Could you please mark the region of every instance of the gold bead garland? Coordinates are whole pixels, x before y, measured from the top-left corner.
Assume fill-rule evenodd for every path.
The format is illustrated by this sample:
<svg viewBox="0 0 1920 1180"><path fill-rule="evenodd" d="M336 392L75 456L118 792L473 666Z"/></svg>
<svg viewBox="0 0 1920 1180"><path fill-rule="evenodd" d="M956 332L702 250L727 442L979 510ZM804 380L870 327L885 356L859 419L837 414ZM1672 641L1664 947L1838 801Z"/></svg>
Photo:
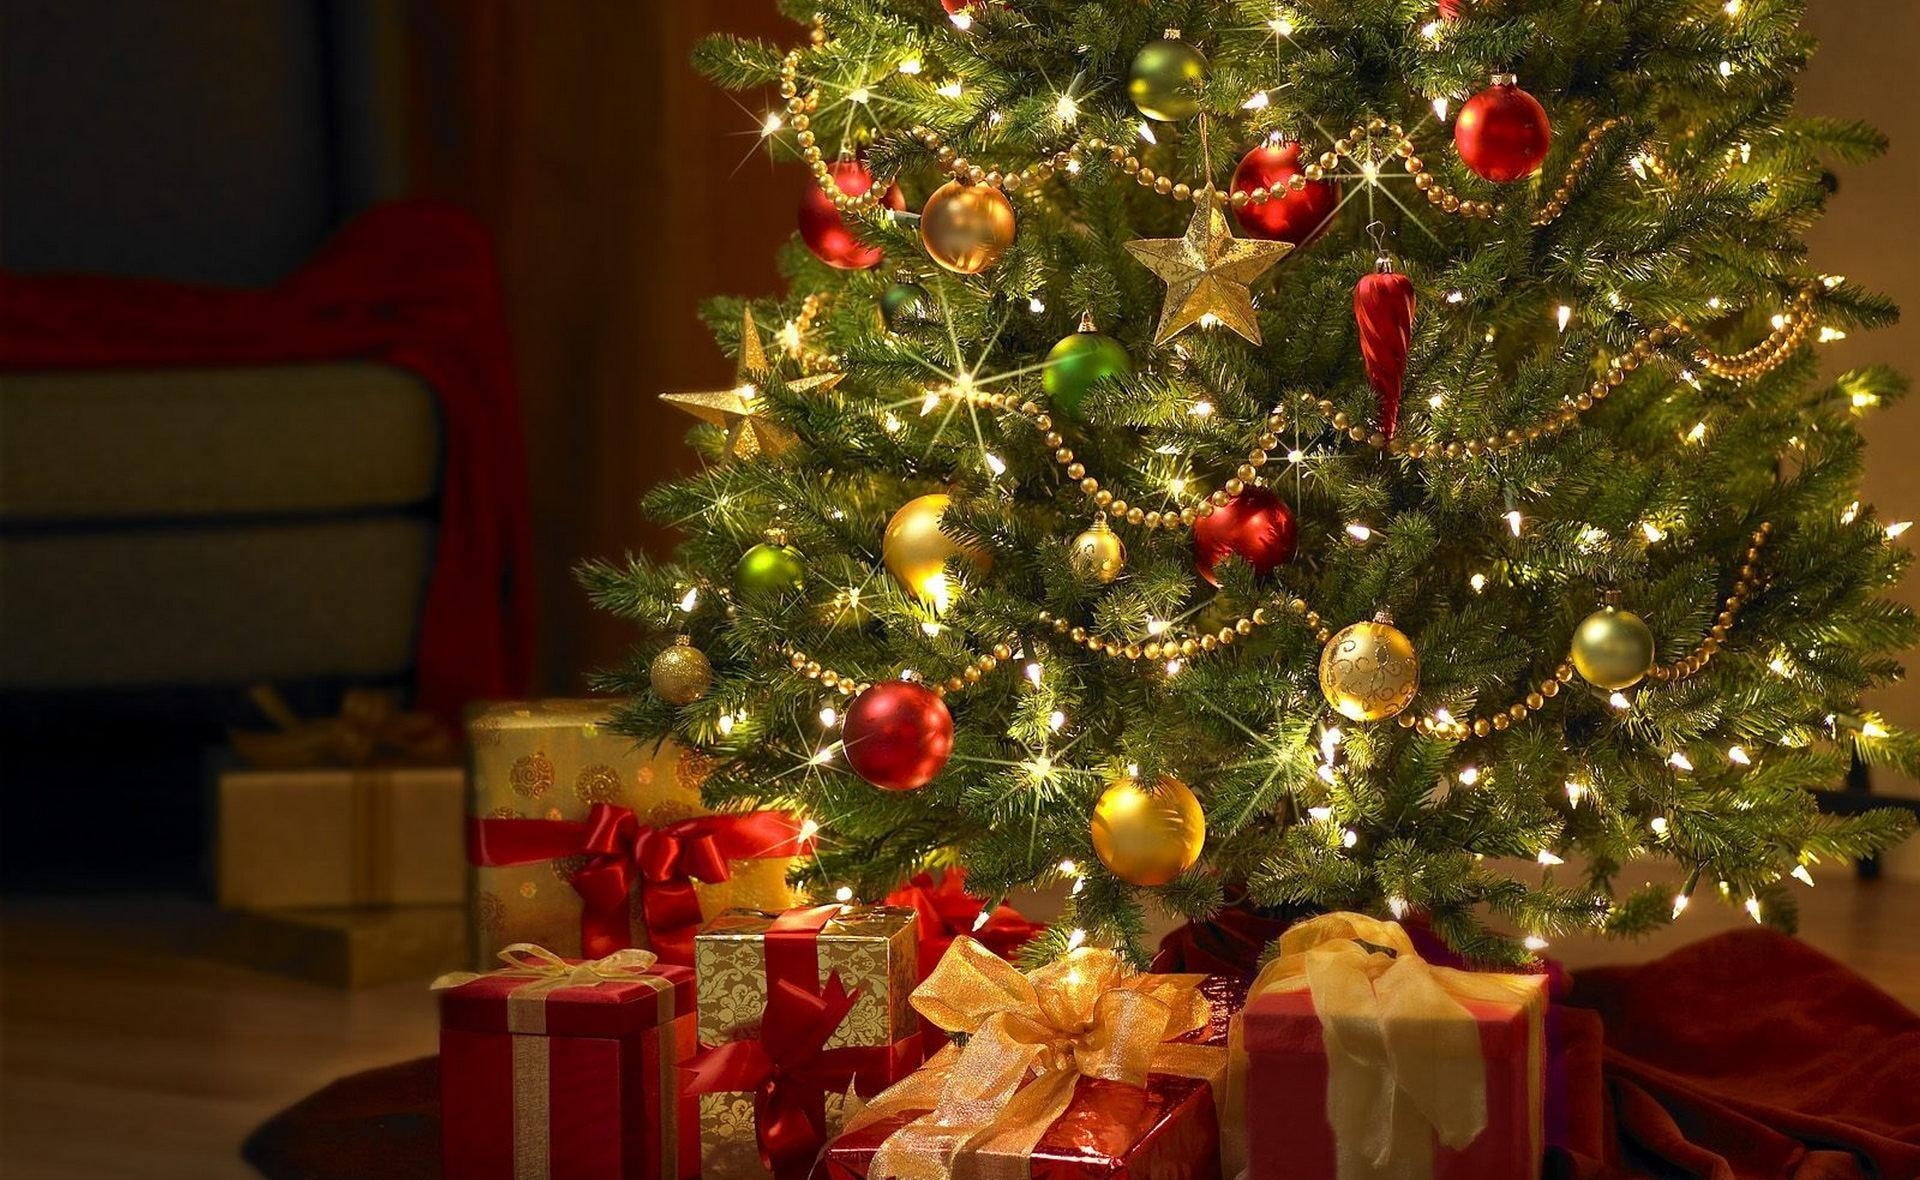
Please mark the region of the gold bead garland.
<svg viewBox="0 0 1920 1180"><path fill-rule="evenodd" d="M1647 673L1650 679L1663 683L1675 683L1700 672L1722 646L1740 612L1758 585L1756 565L1761 549L1773 530L1772 522L1764 522L1752 533L1734 586L1709 632L1688 656L1667 665L1656 665ZM1570 662L1561 662L1554 671L1520 699L1496 711L1465 721L1449 717L1402 715L1398 720L1403 728L1418 728L1423 735L1457 741L1505 730L1540 709L1576 676Z"/></svg>
<svg viewBox="0 0 1920 1180"><path fill-rule="evenodd" d="M1153 661L1164 659L1188 659L1220 650L1287 615L1295 617L1313 632L1318 642L1324 644L1333 634L1324 624L1322 616L1301 597L1276 599L1271 609L1262 606L1213 631L1199 634L1156 638L1143 641L1123 641L1106 639L1045 610L1038 612L1038 619L1060 635L1091 652L1124 662Z"/></svg>
<svg viewBox="0 0 1920 1180"><path fill-rule="evenodd" d="M1589 164L1599 142L1608 132L1625 123L1625 118L1616 116L1607 119L1590 129L1571 161L1566 175L1549 200L1534 216L1530 224L1537 228L1548 226L1564 212L1571 198L1573 186Z"/></svg>
<svg viewBox="0 0 1920 1180"><path fill-rule="evenodd" d="M1782 314L1780 325L1758 344L1739 353L1728 355L1716 354L1702 347L1695 355L1699 364L1714 376L1736 380L1749 380L1763 375L1782 365L1805 341L1818 319L1813 309L1816 292L1814 286L1807 286L1800 291ZM1698 334L1684 319L1677 319L1673 323L1674 330L1694 335Z"/></svg>

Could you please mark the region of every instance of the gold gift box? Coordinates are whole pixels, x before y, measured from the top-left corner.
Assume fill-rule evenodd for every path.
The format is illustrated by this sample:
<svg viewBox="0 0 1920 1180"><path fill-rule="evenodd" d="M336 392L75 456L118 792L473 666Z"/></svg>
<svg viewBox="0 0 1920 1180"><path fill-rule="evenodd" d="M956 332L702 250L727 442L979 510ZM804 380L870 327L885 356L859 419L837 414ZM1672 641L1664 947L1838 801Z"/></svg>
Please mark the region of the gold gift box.
<svg viewBox="0 0 1920 1180"><path fill-rule="evenodd" d="M816 944L821 983L836 972L845 988L861 992L850 1011L824 1048L886 1046L918 1032L920 1020L909 1002L917 980L917 935L914 910L900 907L848 908L822 928ZM767 997L764 935L778 914L746 909L728 911L711 920L695 938L695 988L700 1043L705 1046L758 1037ZM754 1096L750 1091L700 1095L701 1173L708 1180L747 1180L768 1175L761 1162L756 1137ZM828 1138L837 1133L843 1119L844 1094L826 1095Z"/></svg>
<svg viewBox="0 0 1920 1180"><path fill-rule="evenodd" d="M470 746L468 806L471 817L584 821L594 803L628 807L642 824L656 826L711 813L700 804L699 789L710 765L704 756L671 743L642 747L608 727L614 705L602 700L554 699L488 706L470 716L467 726ZM495 952L512 942L532 942L568 957L581 956L581 901L569 880L584 858L560 858L521 865L471 868L470 921L476 971L496 966ZM737 906L783 910L794 903L786 878L791 858L734 860L729 881L693 885L705 918ZM649 946L637 895L632 906L631 945Z"/></svg>

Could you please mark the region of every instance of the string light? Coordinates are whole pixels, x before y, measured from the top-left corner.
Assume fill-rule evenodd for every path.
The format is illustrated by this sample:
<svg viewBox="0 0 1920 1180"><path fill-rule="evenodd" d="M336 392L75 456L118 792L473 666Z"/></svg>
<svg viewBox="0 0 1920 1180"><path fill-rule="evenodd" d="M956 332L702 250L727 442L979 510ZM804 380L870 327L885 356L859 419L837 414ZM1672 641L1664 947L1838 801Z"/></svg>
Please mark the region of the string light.
<svg viewBox="0 0 1920 1180"><path fill-rule="evenodd" d="M1564 784L1567 797L1571 806L1578 807L1588 792L1589 788L1587 784L1577 779L1566 779Z"/></svg>
<svg viewBox="0 0 1920 1180"><path fill-rule="evenodd" d="M898 71L903 75L916 76L922 72L922 62L917 58L909 58L901 62L898 67Z"/></svg>
<svg viewBox="0 0 1920 1180"><path fill-rule="evenodd" d="M698 587L688 589L679 600L678 605L680 610L687 613L694 612L699 599Z"/></svg>
<svg viewBox="0 0 1920 1180"><path fill-rule="evenodd" d="M1908 531L1914 523L1908 519L1888 524L1883 531L1888 539L1896 539Z"/></svg>
<svg viewBox="0 0 1920 1180"><path fill-rule="evenodd" d="M1757 896L1750 896L1744 904L1744 908L1753 921L1757 924L1762 922L1761 904Z"/></svg>
<svg viewBox="0 0 1920 1180"><path fill-rule="evenodd" d="M1742 766L1751 766L1751 758L1741 745L1731 745L1727 751L1727 757L1730 762Z"/></svg>
<svg viewBox="0 0 1920 1180"><path fill-rule="evenodd" d="M1458 771L1457 778L1462 785L1470 787L1475 785L1480 781L1481 771L1476 766L1468 766Z"/></svg>
<svg viewBox="0 0 1920 1180"><path fill-rule="evenodd" d="M1488 583L1488 579L1484 573L1476 572L1469 577L1469 585L1473 592L1478 594L1483 592Z"/></svg>
<svg viewBox="0 0 1920 1180"><path fill-rule="evenodd" d="M770 137L778 133L785 125L784 120L781 115L775 112L771 112L766 115L761 127L761 136Z"/></svg>
<svg viewBox="0 0 1920 1180"><path fill-rule="evenodd" d="M1354 521L1346 526L1347 535L1356 542L1364 543L1370 540L1373 534L1368 526Z"/></svg>
<svg viewBox="0 0 1920 1180"><path fill-rule="evenodd" d="M1547 849L1541 849L1537 855L1537 861L1541 866L1552 867L1566 864L1564 859Z"/></svg>
<svg viewBox="0 0 1920 1180"><path fill-rule="evenodd" d="M1295 27L1292 21L1284 15L1277 15L1267 21L1267 26L1280 37L1289 38L1294 34Z"/></svg>
<svg viewBox="0 0 1920 1180"><path fill-rule="evenodd" d="M1070 933L1067 946L1070 950L1080 948L1087 940L1087 931L1082 928L1075 928Z"/></svg>
<svg viewBox="0 0 1920 1180"><path fill-rule="evenodd" d="M1447 119L1450 107L1450 100L1444 96L1438 96L1433 99L1431 105L1437 119L1443 122ZM1454 301L1450 296L1449 301Z"/></svg>
<svg viewBox="0 0 1920 1180"><path fill-rule="evenodd" d="M1814 886L1815 882L1806 864L1799 864L1790 872L1792 877L1810 888Z"/></svg>
<svg viewBox="0 0 1920 1180"><path fill-rule="evenodd" d="M841 886L834 894L836 901L844 904L853 901L854 893L851 887Z"/></svg>
<svg viewBox="0 0 1920 1180"><path fill-rule="evenodd" d="M1682 751L1674 751L1667 760L1669 765L1678 770L1685 772L1691 772L1695 767Z"/></svg>
<svg viewBox="0 0 1920 1180"><path fill-rule="evenodd" d="M1078 120L1080 112L1077 102L1071 94L1063 93L1057 99L1054 108L1054 116L1062 125L1071 125Z"/></svg>
<svg viewBox="0 0 1920 1180"><path fill-rule="evenodd" d="M1271 103L1267 92L1262 90L1256 92L1240 105L1242 109L1252 111L1266 109Z"/></svg>
<svg viewBox="0 0 1920 1180"><path fill-rule="evenodd" d="M1409 905L1404 898L1395 895L1387 897L1387 905L1390 912L1396 920L1403 918Z"/></svg>
<svg viewBox="0 0 1920 1180"><path fill-rule="evenodd" d="M1048 724L1050 731L1056 733L1060 732L1065 726L1067 718L1063 711L1055 710L1049 715Z"/></svg>
<svg viewBox="0 0 1920 1180"><path fill-rule="evenodd" d="M1631 710L1633 702L1623 692L1615 691L1608 698L1608 703L1611 708L1621 711Z"/></svg>
<svg viewBox="0 0 1920 1180"><path fill-rule="evenodd" d="M1845 524L1852 524L1857 519L1861 509L1861 501L1855 500L1844 509L1840 515L1840 523Z"/></svg>
<svg viewBox="0 0 1920 1180"><path fill-rule="evenodd" d="M799 841L803 843L811 842L818 834L821 829L819 823L811 817L802 819L799 825L798 836Z"/></svg>
<svg viewBox="0 0 1920 1180"><path fill-rule="evenodd" d="M1315 806L1308 809L1308 814L1311 819L1324 823L1332 818L1332 808L1328 806Z"/></svg>
<svg viewBox="0 0 1920 1180"><path fill-rule="evenodd" d="M1556 309L1555 316L1559 332L1564 333L1568 327L1573 314L1573 307L1563 304Z"/></svg>
<svg viewBox="0 0 1920 1180"><path fill-rule="evenodd" d="M810 756L809 763L814 766L822 766L832 761L837 746L830 745L819 749Z"/></svg>
<svg viewBox="0 0 1920 1180"><path fill-rule="evenodd" d="M959 99L963 92L962 83L958 80L950 80L936 89L936 94L952 99Z"/></svg>
<svg viewBox="0 0 1920 1180"><path fill-rule="evenodd" d="M1684 893L1675 894L1671 914L1672 919L1676 920L1683 914L1690 904L1690 897Z"/></svg>
<svg viewBox="0 0 1920 1180"><path fill-rule="evenodd" d="M1342 843L1345 848L1350 849L1354 848L1357 844L1359 840L1359 835L1355 830L1348 828L1343 831L1342 836Z"/></svg>
<svg viewBox="0 0 1920 1180"><path fill-rule="evenodd" d="M1538 953L1547 949L1550 944L1546 939L1536 934L1527 936L1523 941L1523 945L1529 952Z"/></svg>
<svg viewBox="0 0 1920 1180"><path fill-rule="evenodd" d="M730 736L735 724L735 720L733 714L723 714L716 721L716 727L723 738Z"/></svg>
<svg viewBox="0 0 1920 1180"><path fill-rule="evenodd" d="M822 707L818 715L820 721L823 726L830 728L837 724L840 716L832 705Z"/></svg>
<svg viewBox="0 0 1920 1180"><path fill-rule="evenodd" d="M1670 829L1670 822L1665 816L1654 816L1649 823L1650 828L1656 837L1665 837Z"/></svg>
<svg viewBox="0 0 1920 1180"><path fill-rule="evenodd" d="M1513 536L1517 537L1522 534L1523 522L1522 514L1517 510L1510 510L1504 517Z"/></svg>

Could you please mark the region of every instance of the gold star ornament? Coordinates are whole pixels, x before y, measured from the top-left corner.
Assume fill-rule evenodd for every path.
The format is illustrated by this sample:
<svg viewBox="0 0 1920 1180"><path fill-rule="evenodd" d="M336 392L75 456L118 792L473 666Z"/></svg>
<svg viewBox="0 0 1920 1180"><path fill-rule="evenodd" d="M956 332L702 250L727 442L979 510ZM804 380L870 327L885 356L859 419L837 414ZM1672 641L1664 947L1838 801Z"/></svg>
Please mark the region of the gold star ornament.
<svg viewBox="0 0 1920 1180"><path fill-rule="evenodd" d="M1194 195L1194 214L1185 233L1181 238L1139 240L1126 243L1127 251L1169 285L1154 343L1163 344L1187 328L1210 317L1256 345L1262 340L1249 286L1294 248L1288 242L1235 238L1210 189Z"/></svg>
<svg viewBox="0 0 1920 1180"><path fill-rule="evenodd" d="M660 399L727 431L726 453L737 459L752 459L762 454L779 455L798 440L791 431L765 417L757 383L772 373L751 308L743 314L739 367L736 375L738 383L734 388L720 391L662 394ZM819 389L830 389L842 379L842 373L830 372L801 378L785 383L788 389L804 392Z"/></svg>

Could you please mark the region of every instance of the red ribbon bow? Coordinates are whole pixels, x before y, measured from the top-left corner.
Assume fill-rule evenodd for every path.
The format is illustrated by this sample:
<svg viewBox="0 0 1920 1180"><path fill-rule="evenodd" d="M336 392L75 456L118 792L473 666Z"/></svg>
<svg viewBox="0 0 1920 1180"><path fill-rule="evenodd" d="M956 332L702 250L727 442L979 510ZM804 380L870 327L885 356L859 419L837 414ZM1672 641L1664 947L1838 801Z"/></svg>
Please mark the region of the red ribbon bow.
<svg viewBox="0 0 1920 1180"><path fill-rule="evenodd" d="M1016 951L1043 928L1004 903L995 907L983 924L980 919L985 903L965 892L966 871L957 866L946 869L937 884L931 871L918 874L885 898L885 905L914 908L917 915L919 977L924 980L933 970L957 936L966 935L978 940L1002 958L1012 959Z"/></svg>
<svg viewBox="0 0 1920 1180"><path fill-rule="evenodd" d="M468 859L478 866L498 866L584 855L590 859L569 880L582 899L581 950L583 957L599 958L630 945L632 893L639 888L643 920L652 950L666 963L691 967L693 940L702 918L693 882L717 883L730 879L730 860L801 856L807 849L799 826L785 812L765 811L708 815L660 826L643 825L628 807L597 802L584 821L469 818Z"/></svg>

